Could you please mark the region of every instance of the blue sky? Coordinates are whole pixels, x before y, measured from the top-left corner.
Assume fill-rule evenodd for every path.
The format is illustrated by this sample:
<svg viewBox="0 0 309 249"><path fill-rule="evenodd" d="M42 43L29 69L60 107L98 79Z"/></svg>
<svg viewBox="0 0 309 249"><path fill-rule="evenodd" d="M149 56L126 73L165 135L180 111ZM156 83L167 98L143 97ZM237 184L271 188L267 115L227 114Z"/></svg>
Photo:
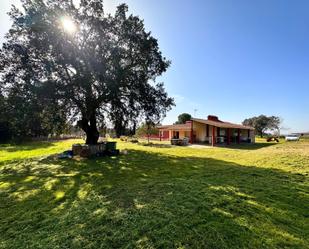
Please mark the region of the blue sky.
<svg viewBox="0 0 309 249"><path fill-rule="evenodd" d="M193 114L196 108L196 117L204 118L209 114L216 114L223 120L239 123L245 118L262 114L280 116L283 120L284 133L296 131L309 131L309 13L309 1L271 0L259 0L253 1L237 0L233 1L225 0L195 0L191 1L161 0L130 0L124 1L110 0L105 2L107 12L113 12L117 4L125 2L129 5L129 11L144 19L146 27L159 41L160 48L165 56L172 61L171 67L159 80L164 81L168 93L175 98L177 106L170 111L163 122L165 124L175 122L179 113L186 112ZM8 29L10 24L8 18L5 14L9 9L10 3L19 3L15 1L0 1L0 39L2 43L4 34Z"/></svg>

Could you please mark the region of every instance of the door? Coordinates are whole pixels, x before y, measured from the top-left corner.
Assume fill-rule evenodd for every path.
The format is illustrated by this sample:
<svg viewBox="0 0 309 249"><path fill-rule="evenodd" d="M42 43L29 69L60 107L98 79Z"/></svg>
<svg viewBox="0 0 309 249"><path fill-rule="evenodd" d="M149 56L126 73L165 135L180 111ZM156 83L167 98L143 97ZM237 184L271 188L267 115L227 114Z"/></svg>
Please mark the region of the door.
<svg viewBox="0 0 309 249"><path fill-rule="evenodd" d="M175 139L179 139L179 131L174 131L173 134L173 138Z"/></svg>

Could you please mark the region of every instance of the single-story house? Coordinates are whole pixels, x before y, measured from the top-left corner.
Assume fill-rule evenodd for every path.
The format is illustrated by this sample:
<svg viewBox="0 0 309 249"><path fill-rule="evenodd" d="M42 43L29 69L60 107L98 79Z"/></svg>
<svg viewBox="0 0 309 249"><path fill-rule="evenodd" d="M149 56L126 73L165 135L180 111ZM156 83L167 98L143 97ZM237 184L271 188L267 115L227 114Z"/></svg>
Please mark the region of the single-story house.
<svg viewBox="0 0 309 249"><path fill-rule="evenodd" d="M181 139L188 137L190 143L207 143L212 145L219 144L226 144L228 145L232 143L255 143L255 135L253 127L236 124L219 120L217 116L209 115L207 119L192 118L192 119L184 124L164 125L158 127L160 140Z"/></svg>

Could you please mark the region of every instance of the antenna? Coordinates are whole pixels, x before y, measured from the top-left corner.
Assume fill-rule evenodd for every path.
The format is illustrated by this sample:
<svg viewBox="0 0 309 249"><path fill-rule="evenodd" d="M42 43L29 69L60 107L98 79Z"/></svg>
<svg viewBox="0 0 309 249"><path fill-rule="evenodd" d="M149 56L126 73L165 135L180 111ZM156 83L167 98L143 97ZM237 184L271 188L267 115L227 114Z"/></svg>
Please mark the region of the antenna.
<svg viewBox="0 0 309 249"><path fill-rule="evenodd" d="M196 112L199 110L195 109L194 109L194 117L196 117Z"/></svg>

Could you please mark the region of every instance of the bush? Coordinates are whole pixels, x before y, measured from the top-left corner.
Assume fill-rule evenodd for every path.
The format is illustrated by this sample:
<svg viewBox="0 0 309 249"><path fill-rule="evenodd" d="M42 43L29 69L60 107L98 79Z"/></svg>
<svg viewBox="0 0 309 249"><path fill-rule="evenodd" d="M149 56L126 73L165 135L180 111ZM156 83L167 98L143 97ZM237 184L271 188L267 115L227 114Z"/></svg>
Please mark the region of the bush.
<svg viewBox="0 0 309 249"><path fill-rule="evenodd" d="M150 143L146 142L140 142L139 145L146 146L151 146L155 143L149 142Z"/></svg>
<svg viewBox="0 0 309 249"><path fill-rule="evenodd" d="M133 136L133 137L124 136L120 136L120 141L122 141L134 143L138 143L139 142L137 138Z"/></svg>
<svg viewBox="0 0 309 249"><path fill-rule="evenodd" d="M128 137L126 136L120 136L120 141L124 141L127 142L128 141Z"/></svg>
<svg viewBox="0 0 309 249"><path fill-rule="evenodd" d="M130 141L132 143L138 143L139 142L137 138L131 138Z"/></svg>

